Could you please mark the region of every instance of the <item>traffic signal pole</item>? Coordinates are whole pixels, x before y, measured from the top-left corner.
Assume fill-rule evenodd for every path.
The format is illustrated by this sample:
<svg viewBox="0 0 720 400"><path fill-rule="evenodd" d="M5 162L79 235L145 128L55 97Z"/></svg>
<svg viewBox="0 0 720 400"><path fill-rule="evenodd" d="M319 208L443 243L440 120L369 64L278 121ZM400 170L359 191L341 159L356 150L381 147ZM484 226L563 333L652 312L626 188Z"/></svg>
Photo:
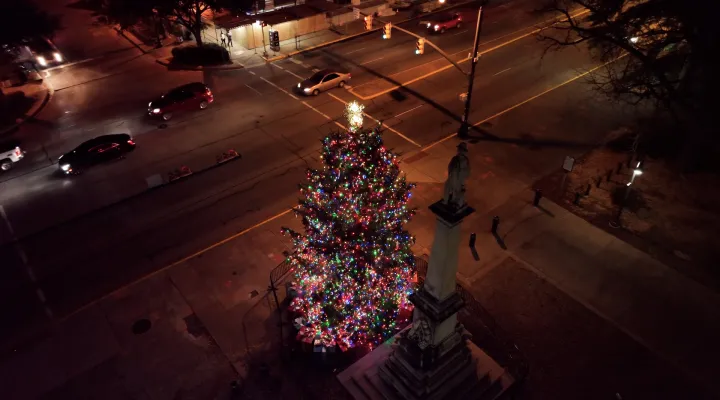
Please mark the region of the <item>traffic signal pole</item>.
<svg viewBox="0 0 720 400"><path fill-rule="evenodd" d="M479 56L478 55L479 40L481 31L483 15L483 7L480 7L478 13L477 23L472 55L471 56L471 68L468 80L468 89L465 103L464 112L461 125L458 131L458 137L467 139L469 131L469 119L475 72Z"/></svg>
<svg viewBox="0 0 720 400"><path fill-rule="evenodd" d="M469 74L461 68L459 64L452 60L449 55L436 45L430 41L425 38L410 31L403 29L396 25L392 25L392 29L396 29L401 32L405 33L409 35L423 40L425 44L433 48L449 62L454 66L462 73L465 75Z"/></svg>

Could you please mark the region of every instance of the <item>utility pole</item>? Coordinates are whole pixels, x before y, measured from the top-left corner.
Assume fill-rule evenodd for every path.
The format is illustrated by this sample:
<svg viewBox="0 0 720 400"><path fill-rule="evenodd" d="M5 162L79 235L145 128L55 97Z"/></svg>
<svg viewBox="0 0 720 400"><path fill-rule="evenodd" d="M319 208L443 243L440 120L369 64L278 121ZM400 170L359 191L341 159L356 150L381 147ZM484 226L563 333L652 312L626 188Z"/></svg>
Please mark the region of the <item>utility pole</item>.
<svg viewBox="0 0 720 400"><path fill-rule="evenodd" d="M266 50L266 46L264 32L264 27L265 23L260 21L257 22L260 22L261 31L261 35L263 47L263 55L266 59L268 56L268 54Z"/></svg>
<svg viewBox="0 0 720 400"><path fill-rule="evenodd" d="M458 132L458 137L467 139L469 130L469 117L473 87L476 65L478 61L478 54L479 40L481 31L483 14L483 7L481 6L478 11L478 16L473 48L473 52L471 55L471 70L469 76L468 88L463 116L462 123Z"/></svg>

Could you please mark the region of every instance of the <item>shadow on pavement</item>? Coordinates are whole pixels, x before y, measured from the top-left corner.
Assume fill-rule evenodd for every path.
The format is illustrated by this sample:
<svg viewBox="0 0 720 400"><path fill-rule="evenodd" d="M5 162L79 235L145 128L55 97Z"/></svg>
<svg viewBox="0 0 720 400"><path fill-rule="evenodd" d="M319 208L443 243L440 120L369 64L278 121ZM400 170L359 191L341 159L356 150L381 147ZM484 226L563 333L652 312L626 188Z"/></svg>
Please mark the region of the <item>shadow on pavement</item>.
<svg viewBox="0 0 720 400"><path fill-rule="evenodd" d="M476 126L471 126L468 137L463 139L476 143L480 141L492 141L518 145L528 147L534 150L538 150L544 147L583 148L589 149L596 146L592 143L575 142L560 140L541 140L535 139L531 134L524 134L519 138L502 138L480 127L481 126L487 126L487 123ZM352 65L378 78L398 86L398 88L390 92L390 96L397 101L404 101L409 94L430 105L450 118L458 123L462 123L461 116L457 115L432 99L421 94L405 86L401 82L385 76L378 72L346 57L328 50L320 50L330 57Z"/></svg>
<svg viewBox="0 0 720 400"><path fill-rule="evenodd" d="M26 96L24 92L19 91L12 93L0 97L0 129L14 125L17 123L17 119L24 117L35 103L35 98Z"/></svg>
<svg viewBox="0 0 720 400"><path fill-rule="evenodd" d="M76 9L82 10L97 11L101 8L102 2L98 0L77 0L77 1L67 4L66 7Z"/></svg>

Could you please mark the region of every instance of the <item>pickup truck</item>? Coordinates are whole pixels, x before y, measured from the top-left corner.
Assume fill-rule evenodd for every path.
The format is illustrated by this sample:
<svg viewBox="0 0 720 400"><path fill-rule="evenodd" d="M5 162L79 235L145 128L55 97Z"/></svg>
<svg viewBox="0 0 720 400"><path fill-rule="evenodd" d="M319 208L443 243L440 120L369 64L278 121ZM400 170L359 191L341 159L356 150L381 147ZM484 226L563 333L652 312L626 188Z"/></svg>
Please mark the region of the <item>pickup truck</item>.
<svg viewBox="0 0 720 400"><path fill-rule="evenodd" d="M15 142L8 142L0 144L0 171L7 171L11 169L15 163L19 161L23 158L25 153L20 149L19 143Z"/></svg>

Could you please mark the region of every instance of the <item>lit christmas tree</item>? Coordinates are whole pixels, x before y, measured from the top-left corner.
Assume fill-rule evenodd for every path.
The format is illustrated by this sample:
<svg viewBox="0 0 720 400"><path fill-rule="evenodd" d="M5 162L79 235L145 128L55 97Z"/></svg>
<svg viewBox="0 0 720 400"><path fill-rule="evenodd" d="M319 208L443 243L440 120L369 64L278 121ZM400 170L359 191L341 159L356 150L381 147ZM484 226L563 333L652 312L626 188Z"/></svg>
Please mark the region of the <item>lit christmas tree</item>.
<svg viewBox="0 0 720 400"><path fill-rule="evenodd" d="M414 184L408 183L401 173L396 156L385 148L379 130L362 128L363 107L353 101L345 111L351 130L333 133L324 139L322 152L323 170L308 170L308 183L301 187L302 197L295 213L303 218L304 235L284 227L284 232L292 237L295 249L287 258L294 265L298 296L292 301L290 308L301 316L299 336L307 341L318 341L327 347L337 346L342 350L357 346L374 347L392 335L403 318L409 318L412 305L407 299L414 287L415 260L410 248L415 240L403 227L416 212L407 206Z"/></svg>

